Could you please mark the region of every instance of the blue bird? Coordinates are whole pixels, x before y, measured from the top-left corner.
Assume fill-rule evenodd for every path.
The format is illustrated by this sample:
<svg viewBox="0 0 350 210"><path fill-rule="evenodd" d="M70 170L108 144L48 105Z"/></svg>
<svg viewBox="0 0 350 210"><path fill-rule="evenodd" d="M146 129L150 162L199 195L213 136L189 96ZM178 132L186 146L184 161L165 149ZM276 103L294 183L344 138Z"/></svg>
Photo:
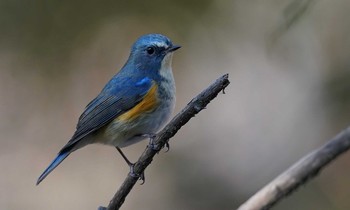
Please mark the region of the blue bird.
<svg viewBox="0 0 350 210"><path fill-rule="evenodd" d="M74 151L92 143L99 143L113 146L117 149L130 167L132 172L133 164L125 157L120 148L125 147L152 136L168 121L173 111L175 103L175 82L173 76L171 64L173 52L181 47L173 44L170 39L163 35L159 34L148 34L140 37L133 45L128 59L126 63L122 68L105 86L96 98L89 103L80 117L77 124L75 133L65 146L59 152L57 156L37 180L37 185L65 159ZM141 175L141 179L145 178Z"/></svg>

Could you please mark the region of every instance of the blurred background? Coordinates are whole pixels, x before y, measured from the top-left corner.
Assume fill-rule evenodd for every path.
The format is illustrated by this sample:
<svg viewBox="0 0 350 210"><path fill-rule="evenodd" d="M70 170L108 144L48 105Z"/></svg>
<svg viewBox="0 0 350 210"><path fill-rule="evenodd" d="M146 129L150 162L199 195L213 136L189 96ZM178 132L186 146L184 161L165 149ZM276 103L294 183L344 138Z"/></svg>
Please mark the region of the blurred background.
<svg viewBox="0 0 350 210"><path fill-rule="evenodd" d="M350 121L350 2L346 0L328 1L323 0L211 1L207 0L101 1L36 0L32 1L0 0L0 170L0 209L96 209L101 205L106 206L130 170L114 148L98 145L89 146L74 153L43 181L40 186L34 186L38 177L73 134L77 120L87 103L95 97L105 84L122 66L128 57L130 46L141 34L157 32L167 35L176 43L184 46L174 54L173 68L177 86L177 97L176 112L180 110L199 92L224 73L229 73L231 83L224 95L220 94L208 107L193 119L170 141L171 149L167 154L160 152L146 171L146 183L135 187L127 198L122 209L189 210L235 209L254 193L303 156L320 146L348 125ZM272 209L281 210L309 209L328 210L341 210L350 209L350 154L345 154L329 166L316 178ZM147 146L146 141L124 149L130 160L136 160Z"/></svg>

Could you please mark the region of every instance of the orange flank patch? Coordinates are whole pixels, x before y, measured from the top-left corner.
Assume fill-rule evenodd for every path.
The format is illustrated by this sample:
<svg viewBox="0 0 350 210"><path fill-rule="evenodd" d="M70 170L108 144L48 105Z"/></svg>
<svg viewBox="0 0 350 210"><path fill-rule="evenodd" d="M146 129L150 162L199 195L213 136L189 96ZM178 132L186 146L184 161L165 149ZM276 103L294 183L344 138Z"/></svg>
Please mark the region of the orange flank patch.
<svg viewBox="0 0 350 210"><path fill-rule="evenodd" d="M154 83L148 92L144 97L142 101L140 102L133 108L118 117L119 120L133 120L142 114L142 113L149 112L153 111L157 104L158 103L156 95L157 93L157 85L155 84Z"/></svg>

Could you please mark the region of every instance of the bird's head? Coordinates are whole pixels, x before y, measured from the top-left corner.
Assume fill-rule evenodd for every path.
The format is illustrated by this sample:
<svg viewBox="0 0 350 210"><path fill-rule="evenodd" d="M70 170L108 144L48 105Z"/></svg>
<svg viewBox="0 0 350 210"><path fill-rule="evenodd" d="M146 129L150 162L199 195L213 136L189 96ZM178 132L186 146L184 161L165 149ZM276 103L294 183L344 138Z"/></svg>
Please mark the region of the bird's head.
<svg viewBox="0 0 350 210"><path fill-rule="evenodd" d="M137 69L143 71L151 71L155 73L159 72L164 70L171 69L172 53L181 47L178 45L174 45L169 38L163 35L159 34L148 34L142 36L133 44L128 62L128 63L133 65Z"/></svg>

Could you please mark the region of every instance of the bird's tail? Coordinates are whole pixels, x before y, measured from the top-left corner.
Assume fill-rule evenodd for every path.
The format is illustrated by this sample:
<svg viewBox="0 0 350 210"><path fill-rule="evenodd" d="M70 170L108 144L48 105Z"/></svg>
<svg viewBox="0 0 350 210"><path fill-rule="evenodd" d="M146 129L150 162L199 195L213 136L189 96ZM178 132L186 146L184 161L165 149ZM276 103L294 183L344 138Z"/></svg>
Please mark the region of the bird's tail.
<svg viewBox="0 0 350 210"><path fill-rule="evenodd" d="M71 153L67 151L65 152L61 153L60 152L57 156L48 167L40 176L37 181L36 185L37 185L52 171Z"/></svg>

